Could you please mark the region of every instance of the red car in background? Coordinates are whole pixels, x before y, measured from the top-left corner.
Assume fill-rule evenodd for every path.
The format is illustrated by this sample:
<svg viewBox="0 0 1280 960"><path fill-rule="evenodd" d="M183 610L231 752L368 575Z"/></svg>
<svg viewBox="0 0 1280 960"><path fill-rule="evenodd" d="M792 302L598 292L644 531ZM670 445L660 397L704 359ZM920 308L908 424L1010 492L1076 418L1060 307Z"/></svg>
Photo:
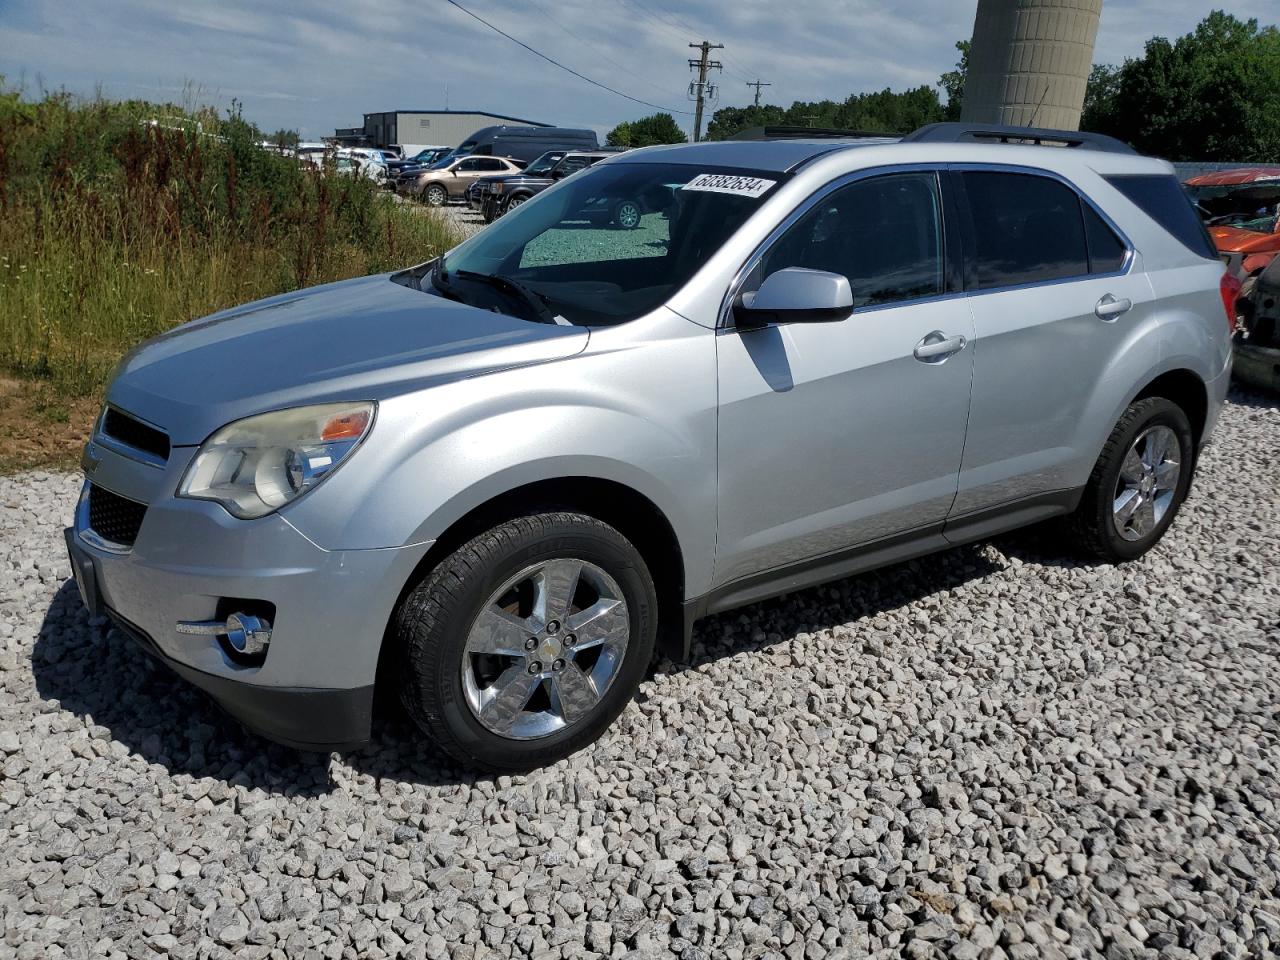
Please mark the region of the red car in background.
<svg viewBox="0 0 1280 960"><path fill-rule="evenodd" d="M1202 215L1219 253L1226 255L1239 255L1239 273L1246 286L1242 295L1248 297L1254 281L1280 252L1280 165L1239 168L1203 174L1184 182Z"/></svg>

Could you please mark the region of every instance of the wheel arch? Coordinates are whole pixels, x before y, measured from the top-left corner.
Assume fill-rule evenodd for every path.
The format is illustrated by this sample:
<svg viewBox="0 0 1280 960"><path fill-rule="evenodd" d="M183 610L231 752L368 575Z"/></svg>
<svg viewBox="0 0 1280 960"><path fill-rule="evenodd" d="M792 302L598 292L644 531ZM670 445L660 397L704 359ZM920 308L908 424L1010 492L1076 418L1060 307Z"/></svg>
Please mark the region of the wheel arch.
<svg viewBox="0 0 1280 960"><path fill-rule="evenodd" d="M470 508L446 527L404 582L388 617L378 663L378 687L383 689L387 671L393 667L396 641L393 626L396 612L406 596L441 560L476 535L514 517L555 510L581 512L611 525L636 546L649 568L659 600L659 650L674 659L684 654L682 608L685 590L684 554L670 519L649 497L632 487L618 481L591 476L570 476L533 481L508 489Z"/></svg>
<svg viewBox="0 0 1280 960"><path fill-rule="evenodd" d="M1186 414L1191 424L1195 445L1198 450L1206 426L1209 403L1208 389L1201 377L1193 371L1184 367L1180 367L1162 373L1152 379L1130 400L1128 405L1152 397L1163 397L1177 404Z"/></svg>

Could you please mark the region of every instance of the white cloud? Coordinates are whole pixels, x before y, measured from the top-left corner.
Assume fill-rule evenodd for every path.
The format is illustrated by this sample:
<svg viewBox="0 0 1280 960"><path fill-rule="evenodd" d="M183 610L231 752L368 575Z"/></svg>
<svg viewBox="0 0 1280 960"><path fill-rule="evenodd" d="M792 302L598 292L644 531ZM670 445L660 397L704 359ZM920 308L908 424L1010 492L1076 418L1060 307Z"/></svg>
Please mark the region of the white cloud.
<svg viewBox="0 0 1280 960"><path fill-rule="evenodd" d="M175 4L170 0L8 0L0 37L10 83L21 77L87 94L101 87L108 95L170 97L190 87L224 107L232 96L242 101L246 115L266 128L295 127L311 137L360 123L363 113L387 109L444 107L470 108L604 130L650 110L582 82L488 30L442 0L316 0L304 6L288 0L225 0L216 4ZM760 78L774 84L764 92L772 103L847 97L850 93L933 83L955 60L954 42L970 35L976 0L790 0L740 0L732 5L698 0L462 0L466 6L530 45L603 83L662 106L688 111L690 40L721 41L720 105L748 103L753 93L745 81ZM1194 0L1106 0L1096 59L1111 63L1139 53L1149 36L1185 34L1208 11ZM1237 0L1233 14L1274 18L1274 0Z"/></svg>

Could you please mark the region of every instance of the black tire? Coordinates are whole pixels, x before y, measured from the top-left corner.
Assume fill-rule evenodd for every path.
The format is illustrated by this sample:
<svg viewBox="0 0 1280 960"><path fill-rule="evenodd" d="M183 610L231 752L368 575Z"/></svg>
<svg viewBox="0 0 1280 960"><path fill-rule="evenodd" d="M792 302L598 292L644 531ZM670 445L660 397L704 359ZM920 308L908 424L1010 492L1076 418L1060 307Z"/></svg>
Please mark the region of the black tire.
<svg viewBox="0 0 1280 960"><path fill-rule="evenodd" d="M430 206L437 207L446 205L448 201L448 192L445 187L437 183L432 183L427 186L424 191L423 196L424 201Z"/></svg>
<svg viewBox="0 0 1280 960"><path fill-rule="evenodd" d="M1187 415L1177 404L1163 397L1150 397L1131 404L1117 423L1106 443L1088 480L1083 497L1077 508L1068 518L1067 527L1075 543L1082 551L1112 563L1120 563L1140 558L1161 538L1175 517L1188 492L1196 464L1193 434ZM1116 527L1112 512L1119 483L1121 466L1132 445L1143 432L1156 425L1168 426L1178 439L1181 466L1171 503L1164 515L1147 534L1136 540L1125 539Z"/></svg>
<svg viewBox="0 0 1280 960"><path fill-rule="evenodd" d="M552 763L591 744L609 727L631 699L652 659L657 627L657 598L653 581L639 551L615 529L594 518L580 514L557 512L515 518L480 534L443 559L405 599L396 613L395 628L402 656L401 702L429 739L467 767L495 772L519 772ZM467 699L462 676L468 631L494 592L532 563L566 557L588 561L606 571L622 590L628 607L630 633L622 663L607 690L591 711L570 726L537 739L517 740L493 732L482 724Z"/></svg>

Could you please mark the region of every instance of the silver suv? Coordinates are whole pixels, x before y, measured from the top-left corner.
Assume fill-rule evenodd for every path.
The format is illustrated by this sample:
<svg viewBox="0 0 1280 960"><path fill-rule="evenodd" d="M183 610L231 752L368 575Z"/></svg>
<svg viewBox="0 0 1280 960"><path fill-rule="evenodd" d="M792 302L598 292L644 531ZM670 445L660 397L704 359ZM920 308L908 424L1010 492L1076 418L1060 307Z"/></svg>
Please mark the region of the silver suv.
<svg viewBox="0 0 1280 960"><path fill-rule="evenodd" d="M561 182L439 259L409 270L290 293L190 323L137 348L121 364L84 457L85 484L68 543L83 598L257 732L304 749L339 749L368 739L375 686L395 691L428 738L472 767L510 771L550 762L593 742L625 707L659 648L681 659L699 617L1058 516L1076 545L1113 563L1141 557L1172 523L1221 408L1230 373L1230 283L1170 166L1103 138L1058 134L1059 147L1029 144L1030 133L942 125L886 145L817 141L707 143L627 152ZM590 214L629 198L645 211L634 230L593 222Z"/></svg>

